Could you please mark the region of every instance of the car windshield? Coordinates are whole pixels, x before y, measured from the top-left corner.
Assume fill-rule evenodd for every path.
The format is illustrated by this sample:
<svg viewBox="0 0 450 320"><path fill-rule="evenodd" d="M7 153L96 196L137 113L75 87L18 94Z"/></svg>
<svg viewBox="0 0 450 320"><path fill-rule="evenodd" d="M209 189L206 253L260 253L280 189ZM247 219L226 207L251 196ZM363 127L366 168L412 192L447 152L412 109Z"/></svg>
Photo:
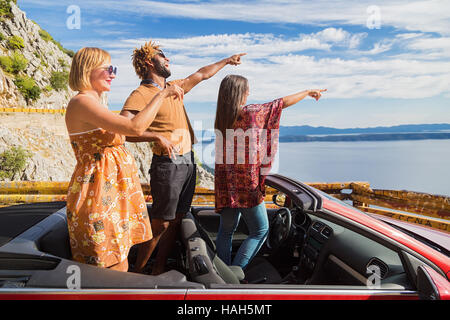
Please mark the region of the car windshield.
<svg viewBox="0 0 450 320"><path fill-rule="evenodd" d="M322 196L331 201L338 203L354 210L356 210L360 212L361 214L368 215L368 214L360 210L345 202L334 197L333 197L326 193L320 190L316 190L318 189L314 190Z"/></svg>

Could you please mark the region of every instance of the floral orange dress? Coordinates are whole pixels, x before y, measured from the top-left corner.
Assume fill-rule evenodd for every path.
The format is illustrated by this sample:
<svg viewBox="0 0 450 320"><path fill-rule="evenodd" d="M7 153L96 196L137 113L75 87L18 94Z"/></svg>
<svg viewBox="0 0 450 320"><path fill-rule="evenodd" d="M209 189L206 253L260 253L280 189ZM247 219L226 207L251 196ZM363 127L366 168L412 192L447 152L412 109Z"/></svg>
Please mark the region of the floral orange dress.
<svg viewBox="0 0 450 320"><path fill-rule="evenodd" d="M102 267L109 267L126 260L131 246L152 239L152 233L146 205L140 182L136 165L133 157L124 146L125 137L99 128L87 132L69 135L77 161L69 186L67 198L67 220L73 259L79 262L91 264Z"/></svg>

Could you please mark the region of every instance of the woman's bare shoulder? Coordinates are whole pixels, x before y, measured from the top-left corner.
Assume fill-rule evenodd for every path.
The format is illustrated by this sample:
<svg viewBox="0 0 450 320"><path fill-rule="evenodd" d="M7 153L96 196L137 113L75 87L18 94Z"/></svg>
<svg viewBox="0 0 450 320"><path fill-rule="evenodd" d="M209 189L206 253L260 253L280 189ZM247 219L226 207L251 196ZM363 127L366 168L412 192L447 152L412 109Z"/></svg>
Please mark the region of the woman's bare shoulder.
<svg viewBox="0 0 450 320"><path fill-rule="evenodd" d="M88 130L97 128L98 127L86 121L86 114L90 112L87 110L95 110L99 103L93 98L85 94L78 94L69 101L66 111L65 119L67 130L68 128L69 133L75 133Z"/></svg>
<svg viewBox="0 0 450 320"><path fill-rule="evenodd" d="M70 111L75 111L75 110L97 105L98 103L96 100L91 97L87 95L83 94L78 94L72 98L69 102L67 107L67 111L72 110Z"/></svg>

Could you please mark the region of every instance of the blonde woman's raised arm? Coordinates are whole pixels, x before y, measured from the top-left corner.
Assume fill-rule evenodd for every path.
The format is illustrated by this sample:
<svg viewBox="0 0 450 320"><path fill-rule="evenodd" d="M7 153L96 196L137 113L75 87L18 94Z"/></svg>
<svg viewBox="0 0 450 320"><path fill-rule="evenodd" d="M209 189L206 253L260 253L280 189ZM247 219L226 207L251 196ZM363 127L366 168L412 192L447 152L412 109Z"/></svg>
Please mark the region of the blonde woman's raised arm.
<svg viewBox="0 0 450 320"><path fill-rule="evenodd" d="M168 87L156 94L146 107L131 119L121 115L116 114L101 106L99 102L90 96L85 95L81 95L72 100L67 109L67 115L73 120L81 121L106 130L128 136L139 136L143 134L154 119L159 110L163 100L168 97L172 97L176 99L183 99L183 89L175 85Z"/></svg>

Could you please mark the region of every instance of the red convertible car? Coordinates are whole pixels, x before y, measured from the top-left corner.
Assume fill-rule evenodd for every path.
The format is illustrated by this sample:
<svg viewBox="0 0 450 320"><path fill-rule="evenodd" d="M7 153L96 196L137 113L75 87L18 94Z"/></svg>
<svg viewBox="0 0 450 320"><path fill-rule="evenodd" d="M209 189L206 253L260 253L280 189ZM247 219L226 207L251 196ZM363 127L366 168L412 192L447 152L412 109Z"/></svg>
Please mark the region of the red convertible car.
<svg viewBox="0 0 450 320"><path fill-rule="evenodd" d="M309 186L279 175L268 175L265 183L278 191L274 198L277 208L269 210L270 231L265 245L245 270L224 264L216 255L215 240L219 223L219 215L211 208L193 206L182 222L180 239L168 262L169 271L157 276L118 272L72 261L67 230L65 204L61 202L13 206L0 209L0 299L120 299L221 300L288 300L351 299L355 300L382 299L450 299L450 280L449 234L394 220L383 219L364 213ZM245 225L241 223L233 240L233 247L237 248L248 232ZM132 263L137 251L133 247L128 260Z"/></svg>

